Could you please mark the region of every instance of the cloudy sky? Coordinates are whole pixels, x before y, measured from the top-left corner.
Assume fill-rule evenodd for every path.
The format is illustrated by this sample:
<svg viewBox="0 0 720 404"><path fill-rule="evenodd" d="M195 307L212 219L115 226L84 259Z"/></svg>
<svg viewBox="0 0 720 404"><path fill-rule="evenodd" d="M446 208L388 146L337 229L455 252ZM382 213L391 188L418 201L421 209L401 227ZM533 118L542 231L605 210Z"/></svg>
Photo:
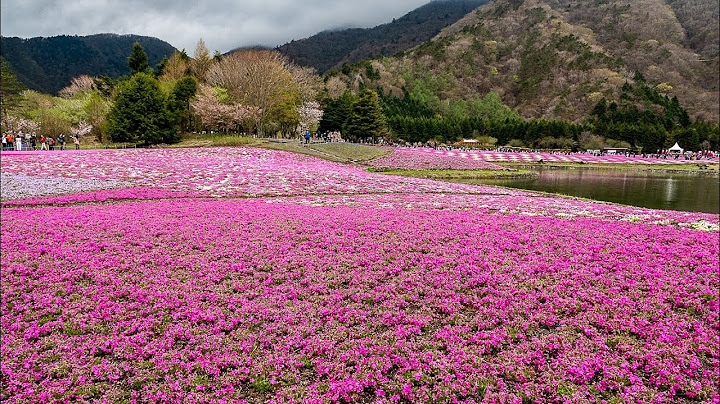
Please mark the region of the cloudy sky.
<svg viewBox="0 0 720 404"><path fill-rule="evenodd" d="M390 21L430 1L426 0L1 0L0 31L3 36L30 37L64 35L87 35L101 33L134 34L157 37L180 49L186 49L191 55L199 39L203 38L209 51L225 52L240 46L256 45L277 46L295 39L305 38L323 30L341 27L370 27Z"/></svg>

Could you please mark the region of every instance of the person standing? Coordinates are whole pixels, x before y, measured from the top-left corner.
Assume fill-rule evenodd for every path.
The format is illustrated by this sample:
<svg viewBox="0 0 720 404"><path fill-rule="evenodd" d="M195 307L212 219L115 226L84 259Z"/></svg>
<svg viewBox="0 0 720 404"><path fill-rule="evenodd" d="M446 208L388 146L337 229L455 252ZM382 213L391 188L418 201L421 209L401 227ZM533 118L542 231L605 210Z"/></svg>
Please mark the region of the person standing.
<svg viewBox="0 0 720 404"><path fill-rule="evenodd" d="M47 146L46 139L43 134L40 137L40 141L41 145L40 150L48 150Z"/></svg>
<svg viewBox="0 0 720 404"><path fill-rule="evenodd" d="M3 134L2 137L2 150L7 150L7 134Z"/></svg>
<svg viewBox="0 0 720 404"><path fill-rule="evenodd" d="M79 150L80 146L80 144L78 136L74 135L72 137L73 142L75 146L75 150Z"/></svg>
<svg viewBox="0 0 720 404"><path fill-rule="evenodd" d="M60 150L64 150L65 144L65 138L64 134L61 133L58 137L58 142L60 145Z"/></svg>

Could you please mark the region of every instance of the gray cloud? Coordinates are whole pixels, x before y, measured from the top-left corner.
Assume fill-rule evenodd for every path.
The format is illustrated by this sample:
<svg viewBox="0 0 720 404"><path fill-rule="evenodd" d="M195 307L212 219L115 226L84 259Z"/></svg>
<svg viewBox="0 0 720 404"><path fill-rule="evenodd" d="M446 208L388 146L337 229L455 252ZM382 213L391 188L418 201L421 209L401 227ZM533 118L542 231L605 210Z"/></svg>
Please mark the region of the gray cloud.
<svg viewBox="0 0 720 404"><path fill-rule="evenodd" d="M0 27L3 36L16 36L26 38L41 36L70 35L88 35L100 33L134 34L157 37L180 49L186 49L191 55L199 39L203 39L210 51L225 52L237 47L254 45L277 46L295 39L305 38L321 31L341 27L370 27L390 21L428 2L429 0L243 0L64 0L1 0Z"/></svg>

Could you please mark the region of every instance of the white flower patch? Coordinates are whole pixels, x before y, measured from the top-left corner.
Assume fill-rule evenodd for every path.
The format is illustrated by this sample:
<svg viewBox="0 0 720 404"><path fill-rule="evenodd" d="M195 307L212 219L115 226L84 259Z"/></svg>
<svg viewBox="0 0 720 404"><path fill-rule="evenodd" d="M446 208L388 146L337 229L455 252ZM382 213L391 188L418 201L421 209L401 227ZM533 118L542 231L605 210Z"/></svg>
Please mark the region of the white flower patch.
<svg viewBox="0 0 720 404"><path fill-rule="evenodd" d="M103 180L72 178L55 176L30 176L22 174L8 173L0 173L1 197L2 201L13 200L40 196L68 194L78 192L99 190L133 186L133 184L116 180Z"/></svg>

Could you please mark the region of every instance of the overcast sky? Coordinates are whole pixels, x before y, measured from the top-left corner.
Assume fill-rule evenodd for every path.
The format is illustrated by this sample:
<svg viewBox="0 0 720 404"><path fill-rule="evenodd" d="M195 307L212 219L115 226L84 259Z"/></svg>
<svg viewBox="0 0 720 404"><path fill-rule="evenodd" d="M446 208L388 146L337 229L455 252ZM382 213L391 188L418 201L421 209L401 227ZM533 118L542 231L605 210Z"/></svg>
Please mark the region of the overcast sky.
<svg viewBox="0 0 720 404"><path fill-rule="evenodd" d="M236 47L253 45L278 46L295 39L301 39L327 29L342 27L371 27L388 22L430 1L426 0L1 0L0 31L3 36L31 37L65 35L88 35L100 33L134 34L156 37L169 43L178 49L186 49L191 56L198 41L201 37L210 51L226 52Z"/></svg>

